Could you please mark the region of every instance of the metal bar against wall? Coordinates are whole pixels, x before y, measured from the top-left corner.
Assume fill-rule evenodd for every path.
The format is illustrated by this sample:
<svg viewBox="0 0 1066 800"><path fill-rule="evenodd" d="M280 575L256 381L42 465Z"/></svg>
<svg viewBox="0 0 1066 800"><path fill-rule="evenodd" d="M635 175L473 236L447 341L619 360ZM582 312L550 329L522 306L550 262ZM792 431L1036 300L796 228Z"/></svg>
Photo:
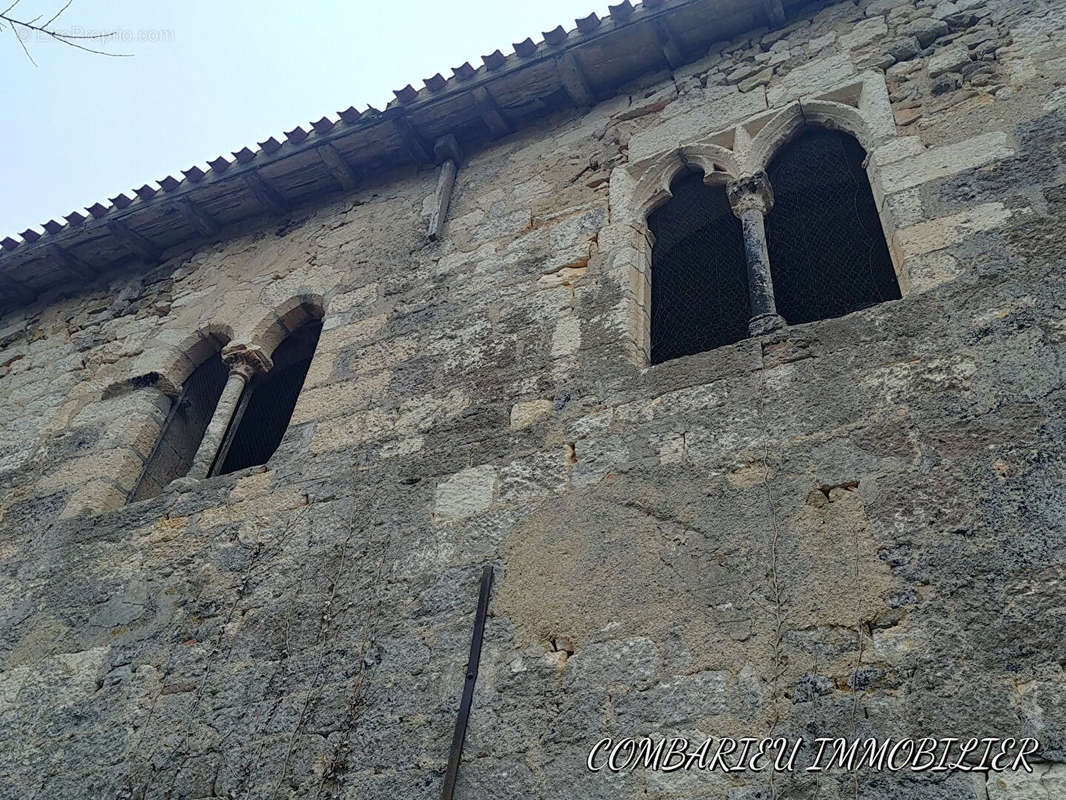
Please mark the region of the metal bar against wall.
<svg viewBox="0 0 1066 800"><path fill-rule="evenodd" d="M453 800L455 788L472 702L474 689L479 667L486 616L493 577L493 567L489 565L483 568L480 585L480 590L462 697L452 741L450 754L440 800Z"/></svg>

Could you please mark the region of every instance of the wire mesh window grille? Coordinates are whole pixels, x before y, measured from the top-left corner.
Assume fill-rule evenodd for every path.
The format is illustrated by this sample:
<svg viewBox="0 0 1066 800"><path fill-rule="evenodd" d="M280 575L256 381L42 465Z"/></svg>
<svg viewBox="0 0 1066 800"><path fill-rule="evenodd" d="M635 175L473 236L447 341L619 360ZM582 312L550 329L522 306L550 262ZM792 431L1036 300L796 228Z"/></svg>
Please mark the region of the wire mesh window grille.
<svg viewBox="0 0 1066 800"><path fill-rule="evenodd" d="M216 459L212 474L224 474L248 467L266 463L279 446L289 423L305 379L321 333L322 326L319 320L302 326L291 334L277 347L272 355L273 367L268 373L246 387Z"/></svg>
<svg viewBox="0 0 1066 800"><path fill-rule="evenodd" d="M767 171L775 200L766 222L768 252L778 313L791 325L843 315L881 302L902 297L882 228L879 215L863 164L866 154L854 137L837 131L813 129L803 132L776 155Z"/></svg>
<svg viewBox="0 0 1066 800"><path fill-rule="evenodd" d="M739 341L747 337L749 313L745 257L740 222L732 212L723 186L705 186L702 172L692 172L678 177L671 185L672 199L649 215L648 223L653 236L651 291L651 363L655 364Z"/></svg>
<svg viewBox="0 0 1066 800"><path fill-rule="evenodd" d="M159 495L168 483L187 474L226 383L228 370L221 357L218 351L198 366L184 382L178 397L173 402L156 443L130 496L131 502Z"/></svg>

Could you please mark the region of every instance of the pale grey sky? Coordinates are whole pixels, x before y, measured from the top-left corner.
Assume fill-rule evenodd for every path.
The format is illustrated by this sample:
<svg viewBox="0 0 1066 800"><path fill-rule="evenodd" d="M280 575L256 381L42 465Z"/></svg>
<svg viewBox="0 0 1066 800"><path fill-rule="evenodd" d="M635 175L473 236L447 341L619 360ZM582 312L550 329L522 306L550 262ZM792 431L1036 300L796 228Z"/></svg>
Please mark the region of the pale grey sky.
<svg viewBox="0 0 1066 800"><path fill-rule="evenodd" d="M0 131L0 238L78 210L186 168L256 143L352 105L384 108L394 90L439 72L446 77L464 60L480 66L480 56L530 37L539 42L542 32L560 24L570 30L575 18L593 11L606 17L607 0L537 0L517 4L492 0L398 0L284 3L258 0L74 0L58 27L86 31L116 30L121 35L104 49L135 54L127 59L86 54L49 41L27 41L35 66L28 60L9 30L0 31L0 112L7 116ZM65 0L23 0L9 13L22 18L53 14Z"/></svg>

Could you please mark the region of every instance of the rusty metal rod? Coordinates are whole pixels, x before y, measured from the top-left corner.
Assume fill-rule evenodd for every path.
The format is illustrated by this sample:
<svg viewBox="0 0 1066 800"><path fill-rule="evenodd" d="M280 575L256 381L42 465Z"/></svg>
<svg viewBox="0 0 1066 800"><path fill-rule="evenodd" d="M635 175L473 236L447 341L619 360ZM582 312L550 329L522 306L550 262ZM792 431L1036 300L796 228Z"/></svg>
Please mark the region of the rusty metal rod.
<svg viewBox="0 0 1066 800"><path fill-rule="evenodd" d="M453 800L458 773L480 660L485 623L493 576L493 567L489 565L483 568L474 627L466 670L463 692L441 795L441 800Z"/></svg>

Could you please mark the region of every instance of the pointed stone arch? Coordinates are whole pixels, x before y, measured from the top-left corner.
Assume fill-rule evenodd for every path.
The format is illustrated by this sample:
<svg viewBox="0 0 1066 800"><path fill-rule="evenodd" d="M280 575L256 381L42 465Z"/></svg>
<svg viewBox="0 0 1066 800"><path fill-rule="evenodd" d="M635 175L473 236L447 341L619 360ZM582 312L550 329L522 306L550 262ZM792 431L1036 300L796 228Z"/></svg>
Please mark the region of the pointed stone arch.
<svg viewBox="0 0 1066 800"><path fill-rule="evenodd" d="M900 284L884 230L884 222L872 191L867 169L868 155L858 137L838 126L804 123L784 141L764 167L775 200L765 216L765 233L777 309L790 326L841 316L880 303L901 298Z"/></svg>
<svg viewBox="0 0 1066 800"><path fill-rule="evenodd" d="M855 107L843 103L824 100L808 100L794 102L778 113L752 137L750 149L744 160L744 174L752 174L765 170L776 154L805 129L816 127L843 131L853 136L868 154L880 143L868 123Z"/></svg>
<svg viewBox="0 0 1066 800"><path fill-rule="evenodd" d="M643 224L649 214L671 198L670 185L680 173L687 170L698 169L704 173L704 181L709 185L725 182L737 175L737 163L733 153L726 147L713 143L695 143L685 145L634 165L629 174L635 179L627 216L630 223Z"/></svg>

